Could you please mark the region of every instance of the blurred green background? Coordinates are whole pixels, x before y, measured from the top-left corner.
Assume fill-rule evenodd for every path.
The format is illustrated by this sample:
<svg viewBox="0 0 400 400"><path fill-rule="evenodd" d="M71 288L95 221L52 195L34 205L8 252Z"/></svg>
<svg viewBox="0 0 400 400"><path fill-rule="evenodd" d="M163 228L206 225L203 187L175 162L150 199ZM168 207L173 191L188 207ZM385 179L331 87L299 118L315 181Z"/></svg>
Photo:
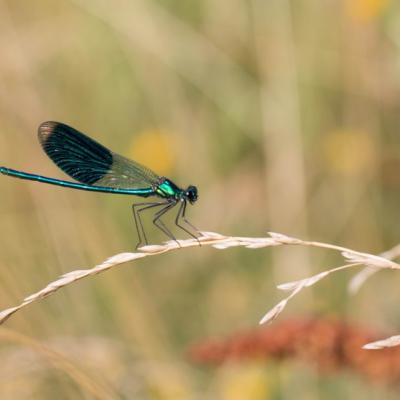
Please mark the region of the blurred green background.
<svg viewBox="0 0 400 400"><path fill-rule="evenodd" d="M74 126L120 154L136 159L183 186L194 183L199 189L199 201L187 210L190 220L201 229L239 236L265 236L268 230L328 242L376 254L400 242L398 215L400 204L400 3L387 0L268 0L215 0L193 1L163 0L36 0L0 0L0 157L3 166L66 179L42 151L36 137L37 125L46 120L62 121ZM13 316L0 331L0 399L214 399L231 400L286 399L365 399L398 398L391 388L373 385L349 373L326 377L299 363L253 363L209 369L191 365L185 356L188 345L205 337L219 337L256 326L260 317L282 297L275 286L340 264L338 255L306 248L287 248L250 250L233 248L224 251L204 247L183 250L131 263L71 286ZM1 177L0 309L11 307L64 272L95 265L113 254L133 250L137 240L130 208L134 199L75 191ZM303 294L281 315L332 315L395 332L400 330L398 307L399 274L386 271L372 278L355 298L347 295L347 284L353 273L344 271ZM148 224L153 243L165 239Z"/></svg>

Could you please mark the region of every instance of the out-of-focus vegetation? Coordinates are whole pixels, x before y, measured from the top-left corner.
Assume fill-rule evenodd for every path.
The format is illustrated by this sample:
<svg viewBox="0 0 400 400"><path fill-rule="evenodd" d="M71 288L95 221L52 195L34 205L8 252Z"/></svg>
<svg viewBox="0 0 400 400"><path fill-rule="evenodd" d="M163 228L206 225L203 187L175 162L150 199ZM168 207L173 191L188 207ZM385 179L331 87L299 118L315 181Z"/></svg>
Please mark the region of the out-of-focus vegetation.
<svg viewBox="0 0 400 400"><path fill-rule="evenodd" d="M290 1L284 0L216 0L194 1L160 0L77 0L41 1L0 0L0 165L66 179L43 153L34 132L41 121L58 120L72 125L119 153L135 158L184 186L191 183L199 187L200 200L187 211L191 221L201 229L236 235L265 235L268 230L339 244L376 254L400 242L400 112L400 3L387 0ZM333 254L308 249L228 250L223 252L201 247L143 260L69 287L50 298L25 309L1 328L0 399L240 399L397 399L392 389L367 383L348 373L326 378L299 364L286 362L203 369L186 361L186 347L203 337L220 336L255 326L260 316L280 298L274 285L322 270L338 261ZM133 250L136 240L130 205L134 199L68 190L1 176L0 309L14 305L62 273L96 263L113 254ZM345 292L350 273L344 273L324 282L291 305L286 314L324 313L388 330L400 327L398 308L400 275L394 271L375 276L354 299ZM147 221L153 242L165 240Z"/></svg>

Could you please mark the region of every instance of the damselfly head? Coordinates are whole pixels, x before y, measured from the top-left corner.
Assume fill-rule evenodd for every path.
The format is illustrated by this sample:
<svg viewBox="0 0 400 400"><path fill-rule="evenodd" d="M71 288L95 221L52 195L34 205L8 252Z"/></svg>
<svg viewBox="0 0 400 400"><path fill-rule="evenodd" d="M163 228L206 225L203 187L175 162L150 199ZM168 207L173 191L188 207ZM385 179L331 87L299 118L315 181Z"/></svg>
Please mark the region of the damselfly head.
<svg viewBox="0 0 400 400"><path fill-rule="evenodd" d="M186 189L185 194L185 196L191 204L195 203L197 201L198 197L198 192L197 187L191 185Z"/></svg>

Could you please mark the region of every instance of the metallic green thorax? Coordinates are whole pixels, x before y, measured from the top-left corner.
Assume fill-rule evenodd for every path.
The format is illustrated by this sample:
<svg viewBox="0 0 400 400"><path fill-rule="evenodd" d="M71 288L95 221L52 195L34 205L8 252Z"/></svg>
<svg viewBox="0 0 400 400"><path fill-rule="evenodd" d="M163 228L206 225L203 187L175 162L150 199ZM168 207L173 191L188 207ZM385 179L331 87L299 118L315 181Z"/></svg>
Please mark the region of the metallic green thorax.
<svg viewBox="0 0 400 400"><path fill-rule="evenodd" d="M182 190L177 187L174 183L169 180L164 178L159 185L155 188L155 192L161 197L166 198L173 198L178 199L182 194Z"/></svg>

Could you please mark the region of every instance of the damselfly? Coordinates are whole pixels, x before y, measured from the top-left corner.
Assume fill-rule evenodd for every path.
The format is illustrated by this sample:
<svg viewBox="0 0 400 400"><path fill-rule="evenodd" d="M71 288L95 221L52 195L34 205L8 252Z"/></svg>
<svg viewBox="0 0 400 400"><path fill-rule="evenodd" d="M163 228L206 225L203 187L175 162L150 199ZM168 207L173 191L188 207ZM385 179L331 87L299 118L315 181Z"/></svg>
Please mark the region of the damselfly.
<svg viewBox="0 0 400 400"><path fill-rule="evenodd" d="M162 216L179 204L178 211L175 220L175 224L191 236L197 239L197 236L186 227L182 225L182 220L194 231L199 232L185 217L187 202L194 204L198 198L198 192L196 186L190 185L185 189L181 189L168 178L159 176L148 168L134 161L112 152L86 135L63 123L49 121L41 124L38 130L38 137L44 151L57 166L77 182L66 181L33 174L4 167L0 167L0 173L13 177L82 190L107 193L133 195L145 198L153 196L159 199L158 201L136 203L132 205L135 224L139 239L138 248L143 242L148 243L141 219L141 212L150 209L156 209L152 223L170 238L176 241L174 236L161 219Z"/></svg>

